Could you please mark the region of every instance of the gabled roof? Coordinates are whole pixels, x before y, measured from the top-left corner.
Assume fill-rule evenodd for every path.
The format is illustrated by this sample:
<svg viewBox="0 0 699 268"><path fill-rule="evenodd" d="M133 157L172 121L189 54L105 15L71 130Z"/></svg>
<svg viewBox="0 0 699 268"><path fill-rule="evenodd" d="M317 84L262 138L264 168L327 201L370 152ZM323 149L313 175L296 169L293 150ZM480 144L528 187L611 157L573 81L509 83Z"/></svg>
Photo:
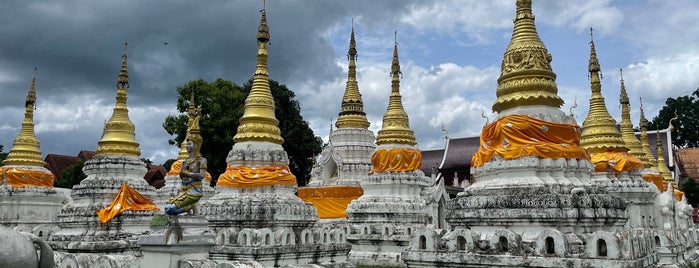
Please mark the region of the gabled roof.
<svg viewBox="0 0 699 268"><path fill-rule="evenodd" d="M440 165L440 170L470 170L471 157L477 152L480 146L480 139L479 135L474 137L452 138L447 141L447 143L443 159Z"/></svg>
<svg viewBox="0 0 699 268"><path fill-rule="evenodd" d="M675 154L676 158L678 167L681 175L684 176L696 179L699 179L699 148L689 148L685 149L676 149Z"/></svg>
<svg viewBox="0 0 699 268"><path fill-rule="evenodd" d="M73 156L54 154L47 154L46 159L45 157L44 162L46 163L45 167L51 171L54 175L56 180L60 180L62 177L62 171L66 168L76 163L81 160L81 158Z"/></svg>
<svg viewBox="0 0 699 268"><path fill-rule="evenodd" d="M423 159L422 164L421 170L423 171L426 176L430 176L434 173L433 168L438 168L442 161L444 153L444 149L432 149L430 150L421 150L422 158Z"/></svg>

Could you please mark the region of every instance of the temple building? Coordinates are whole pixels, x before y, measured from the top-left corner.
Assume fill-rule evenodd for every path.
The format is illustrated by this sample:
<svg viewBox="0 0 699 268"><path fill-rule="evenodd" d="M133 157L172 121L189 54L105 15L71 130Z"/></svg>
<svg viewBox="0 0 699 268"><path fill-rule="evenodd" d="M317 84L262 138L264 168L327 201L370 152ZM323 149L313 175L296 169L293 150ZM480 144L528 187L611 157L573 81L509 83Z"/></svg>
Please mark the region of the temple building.
<svg viewBox="0 0 699 268"><path fill-rule="evenodd" d="M324 147L313 168L311 180L308 186L298 190L298 195L303 201L314 204L321 219L345 219L347 216L345 212L349 203L361 196L363 192L360 183L372 168L371 156L376 147L374 143L375 139L373 132L368 129L370 124L364 112L362 96L358 87L356 66L357 50L355 38L354 27L352 27L348 56L349 65L348 70L348 76L339 114L335 124L336 128L330 132L329 141Z"/></svg>
<svg viewBox="0 0 699 268"><path fill-rule="evenodd" d="M62 229L50 237L49 242L54 250L59 252L61 267L96 267L103 263L118 260L121 265L129 266L138 263L137 256L141 255L137 241L140 236L149 232L151 219L159 209L151 201L155 195L155 189L143 179L147 171L145 163L139 159L141 151L135 137L135 126L128 116L127 95L129 85L126 46L117 80L116 105L110 118L106 123L94 157L85 162L83 171L87 177L79 184L74 186L71 192L73 202L63 207L58 215L58 226Z"/></svg>
<svg viewBox="0 0 699 268"><path fill-rule="evenodd" d="M451 200L446 218L452 228L445 231L419 231L413 234L409 248L400 255L408 267L525 267L646 267L669 263L688 263L694 261L696 254L682 258L678 252L692 252L697 246L696 227L688 228L686 200L678 203L670 190L661 193L641 178L638 164L617 163L616 159L631 160L638 159L626 153L621 134L616 130L614 121L605 109L599 82L599 64L592 41L589 67L592 94L590 112L582 130L572 117L559 110L563 102L557 94L556 76L551 67L552 58L537 33L530 0L517 0L512 38L504 54L493 110L498 113L497 119L483 128L479 151L472 156L471 165L475 182ZM631 206L657 208L647 213L654 218L643 217L631 227L627 208ZM627 187L639 194L640 204L628 204L636 199L625 200L629 195L619 195L608 190L615 188L625 192ZM652 227L662 225L664 232L653 232ZM681 215L685 218L669 217L667 213ZM656 255L656 247L664 253Z"/></svg>
<svg viewBox="0 0 699 268"><path fill-rule="evenodd" d="M411 236L420 229L446 228L445 223L441 222L443 210L448 199L443 184L435 185L434 181L420 170L422 166L422 154L416 147L417 143L413 131L410 127L408 116L403 107L400 91L400 78L402 73L400 69L397 43L395 41L391 69L391 89L387 109L383 117L383 123L376 140L377 147L371 157L372 168L360 184L364 190L364 195L350 203L346 210L350 231L346 239L353 245L348 258L353 265L364 266L386 266L391 267L404 266L399 254L406 248Z"/></svg>
<svg viewBox="0 0 699 268"><path fill-rule="evenodd" d="M201 204L201 215L205 216L209 226L216 234L215 244L209 251L209 259L220 264L233 261L250 260L259 262L270 267L275 267L290 264L307 264L340 263L346 260L350 246L345 242L346 234L344 229L316 228L318 217L315 207L296 196L297 186L296 177L289 171L287 154L281 146L283 142L275 114L275 104L270 89L267 63L270 34L265 10L263 8L257 35L257 64L253 78L251 91L245 100L244 113L240 120L240 124L234 137L235 143L228 156L226 172L218 178L215 195Z"/></svg>
<svg viewBox="0 0 699 268"><path fill-rule="evenodd" d="M36 79L37 73L36 68L25 102L25 114L21 129L14 141L7 157L0 168L0 226L10 227L16 230L32 233L40 237L47 237L58 229L55 224L57 213L65 203L70 201L66 194L54 188L54 176L45 166L40 149L40 143L34 131L34 114L36 99Z"/></svg>

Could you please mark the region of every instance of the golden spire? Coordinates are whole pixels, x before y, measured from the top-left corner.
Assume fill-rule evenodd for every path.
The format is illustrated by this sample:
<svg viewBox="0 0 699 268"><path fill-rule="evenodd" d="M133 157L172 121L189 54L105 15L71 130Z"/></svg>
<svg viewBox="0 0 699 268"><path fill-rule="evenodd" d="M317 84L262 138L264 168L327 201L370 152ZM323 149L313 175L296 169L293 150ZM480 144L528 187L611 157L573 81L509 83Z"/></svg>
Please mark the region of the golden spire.
<svg viewBox="0 0 699 268"><path fill-rule="evenodd" d="M33 115L36 99L36 93L35 86L37 73L37 69L35 67L34 75L25 102L25 115L20 132L14 140L13 146L3 163L4 165L33 166L38 166L43 167L45 163L42 158L42 154L40 150L40 143L34 131Z"/></svg>
<svg viewBox="0 0 699 268"><path fill-rule="evenodd" d="M616 122L610 115L606 107L605 101L601 91L601 70L592 36L592 28L590 28L590 56L588 70L591 83L591 93L589 113L582 125L582 131L580 145L586 149L592 154L595 154L609 151L620 152L628 152L621 135L616 127Z"/></svg>
<svg viewBox="0 0 699 268"><path fill-rule="evenodd" d="M348 77L344 94L341 106L341 110L338 115L338 119L336 123L337 128L360 128L367 129L370 125L363 110L363 104L362 97L359 91L356 76L356 67L355 62L357 58L357 52L353 25L352 27L348 56L349 64Z"/></svg>
<svg viewBox="0 0 699 268"><path fill-rule="evenodd" d="M677 186L675 180L673 179L671 171L668 168L664 159L663 144L661 139L659 131L656 126L656 139L657 161L657 171L663 176L663 180L665 184L670 183L675 187Z"/></svg>
<svg viewBox="0 0 699 268"><path fill-rule="evenodd" d="M382 129L378 131L376 142L377 145L388 144L405 144L413 146L417 144L414 136L414 132L410 129L408 116L403 107L400 92L400 77L402 73L400 67L397 46L397 32L394 32L394 48L391 72L392 79L390 96L387 110L383 117L383 122Z"/></svg>
<svg viewBox="0 0 699 268"><path fill-rule="evenodd" d="M497 98L492 107L493 111L500 113L504 110L523 105L544 105L558 108L563 104L563 100L557 95L558 90L555 82L556 76L550 65L552 58L537 33L531 7L531 0L517 0L516 4L517 8L512 38L505 52L501 66L501 74L498 79Z"/></svg>
<svg viewBox="0 0 699 268"><path fill-rule="evenodd" d="M188 158L188 153L186 148L186 144L185 142L190 134L189 132L195 118L195 109L194 96L194 92L192 92L190 96L189 106L188 111L188 121L187 125L185 138L181 144L180 149L178 156L178 160L184 160Z"/></svg>
<svg viewBox="0 0 699 268"><path fill-rule="evenodd" d="M633 125L630 118L630 104L627 92L626 91L623 76L623 71L620 67L620 95L621 113L622 117L621 126L622 138L624 141L624 143L629 150L629 154L633 155L643 162L644 164L648 162L647 156L643 151L641 143L638 138L634 135Z"/></svg>
<svg viewBox="0 0 699 268"><path fill-rule="evenodd" d="M275 105L269 84L269 76L267 66L268 51L266 47L270 38L269 29L267 23L265 9L261 9L261 19L257 35L258 45L257 62L257 66L253 77L252 88L245 101L244 109L244 113L240 120L240 124L234 137L235 142L256 141L280 144L284 141L280 134L280 130L278 126L279 121L275 118Z"/></svg>
<svg viewBox="0 0 699 268"><path fill-rule="evenodd" d="M649 168L652 170L657 171L657 164L656 159L653 155L651 151L649 146L647 132L646 133L648 121L645 117L642 103L642 99L640 99L640 121L641 137L640 135L641 141L642 149L646 157L647 162L644 162L645 167Z"/></svg>
<svg viewBox="0 0 699 268"><path fill-rule="evenodd" d="M111 117L105 125L102 137L98 143L98 147L96 151L96 155L121 155L138 157L142 153L135 138L135 126L128 116L127 99L127 90L129 86L127 66L127 45L125 42L125 49L122 61L121 69L118 76L117 85L116 104Z"/></svg>

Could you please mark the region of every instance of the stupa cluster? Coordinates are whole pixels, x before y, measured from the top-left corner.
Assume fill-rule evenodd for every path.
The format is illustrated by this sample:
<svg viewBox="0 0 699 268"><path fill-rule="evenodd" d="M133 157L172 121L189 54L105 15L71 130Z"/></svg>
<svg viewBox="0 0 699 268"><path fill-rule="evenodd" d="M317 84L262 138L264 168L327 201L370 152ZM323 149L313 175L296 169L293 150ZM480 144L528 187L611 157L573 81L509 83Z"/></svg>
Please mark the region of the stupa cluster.
<svg viewBox="0 0 699 268"><path fill-rule="evenodd" d="M401 70L397 42L394 41L389 102L377 137L370 130L357 80L356 60L358 53L353 27L350 35L348 78L334 130L331 126L329 141L315 163L308 187L298 188L294 174L290 173L269 84L268 59L269 25L263 8L257 35L257 64L233 147L228 154L226 172L219 177L215 189L209 186L211 178L206 171L206 160L189 161L198 153L200 112L190 98L187 139L166 178L166 186L157 190L142 179L146 171L126 103L129 81L125 51L117 80L116 106L105 127L94 157L84 164L87 178L67 192L53 187L53 175L45 168L32 120L36 98L36 72L30 86L23 125L0 172L0 236L7 247L20 249L25 240L9 235L14 231L28 232L41 248L41 265L63 267L379 267L684 267L698 263L699 232L692 220L692 209L667 170L659 138L657 159L651 154L646 131L647 123L641 106L641 141L633 134L628 94L622 77L620 99L622 110L621 131L607 109L601 86L601 68L591 31L589 73L591 93L590 110L581 128L572 116L562 111L551 56L536 30L530 0L517 0L512 38L504 54L493 110L498 113L496 120L483 127L479 147L470 164L475 181L451 200L439 176L426 177L422 170L422 156L400 95ZM193 192L199 202L179 216L166 216L161 208L172 205L173 198L192 177L192 163L198 163L204 186ZM0 255L0 263L30 263L38 257L31 249L15 255Z"/></svg>

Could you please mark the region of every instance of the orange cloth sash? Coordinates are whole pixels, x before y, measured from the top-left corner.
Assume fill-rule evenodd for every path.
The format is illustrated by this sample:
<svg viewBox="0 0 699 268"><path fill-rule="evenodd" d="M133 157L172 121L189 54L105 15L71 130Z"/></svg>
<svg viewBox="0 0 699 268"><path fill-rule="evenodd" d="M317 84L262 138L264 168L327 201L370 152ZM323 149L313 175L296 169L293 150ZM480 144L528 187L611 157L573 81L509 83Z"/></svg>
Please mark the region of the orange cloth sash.
<svg viewBox="0 0 699 268"><path fill-rule="evenodd" d="M421 152L415 149L401 148L395 148L391 149L382 149L375 151L371 158L371 160L373 167L368 174L372 174L376 172L404 172L416 170L422 167L422 159Z"/></svg>
<svg viewBox="0 0 699 268"><path fill-rule="evenodd" d="M278 165L274 166L258 167L237 166L235 167L227 166L226 171L219 176L216 186L221 186L233 188L266 186L277 185L297 185L296 178L290 171L288 165Z"/></svg>
<svg viewBox="0 0 699 268"><path fill-rule="evenodd" d="M590 159L589 153L583 148L579 146L580 140L580 127L576 124L560 124L546 121L523 115L507 115L484 127L481 134L479 151L473 155L471 166L478 167L489 161L496 155L508 159L513 159L525 156L535 155L541 158L567 158Z"/></svg>
<svg viewBox="0 0 699 268"><path fill-rule="evenodd" d="M171 166L170 171L167 172L166 176L179 176L179 174L181 170L181 165L182 167L183 160L176 160ZM211 177L210 173L206 172L205 175L204 179L208 181L211 181L212 177Z"/></svg>
<svg viewBox="0 0 699 268"><path fill-rule="evenodd" d="M54 188L54 180L55 176L51 173L44 172L37 170L32 170L10 167L0 167L0 181L6 180L9 185L15 188L36 186L34 187L45 187Z"/></svg>
<svg viewBox="0 0 699 268"><path fill-rule="evenodd" d="M334 186L330 187L306 188L298 188L298 196L305 202L311 203L316 207L319 218L323 219L334 218L347 218L346 211L347 207L351 201L356 199L363 195L363 189L358 186Z"/></svg>
<svg viewBox="0 0 699 268"><path fill-rule="evenodd" d="M606 172L610 168L618 173L632 170L645 167L639 159L634 156L624 152L605 152L592 155L591 161L595 166L595 172Z"/></svg>
<svg viewBox="0 0 699 268"><path fill-rule="evenodd" d="M159 211L160 209L149 199L142 195L126 183L124 183L116 195L110 206L104 209L98 210L97 214L102 224L106 224L113 218L126 210L138 211L143 210L148 210Z"/></svg>

